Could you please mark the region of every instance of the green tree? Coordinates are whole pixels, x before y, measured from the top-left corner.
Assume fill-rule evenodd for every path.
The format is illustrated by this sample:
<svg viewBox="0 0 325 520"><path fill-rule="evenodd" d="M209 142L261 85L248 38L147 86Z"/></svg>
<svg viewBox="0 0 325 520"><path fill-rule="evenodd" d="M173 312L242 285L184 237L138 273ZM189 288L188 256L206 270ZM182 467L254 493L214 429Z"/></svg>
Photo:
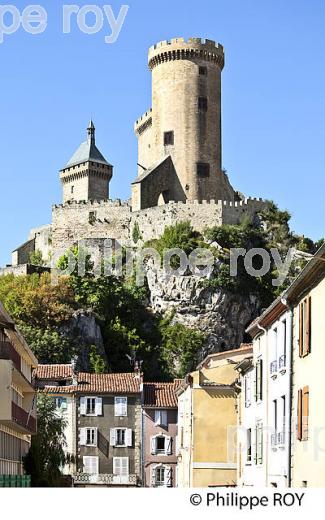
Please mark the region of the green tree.
<svg viewBox="0 0 325 520"><path fill-rule="evenodd" d="M32 265L39 266L44 266L46 263L44 259L43 258L42 253L40 250L36 250L32 252L31 252L29 256L29 261Z"/></svg>
<svg viewBox="0 0 325 520"><path fill-rule="evenodd" d="M31 475L32 487L55 487L60 484L61 470L66 461L66 457L63 448L66 444L64 430L66 423L62 417L57 412L53 398L43 393L37 393L37 435L33 436L30 449L24 460L24 467L27 474Z"/></svg>

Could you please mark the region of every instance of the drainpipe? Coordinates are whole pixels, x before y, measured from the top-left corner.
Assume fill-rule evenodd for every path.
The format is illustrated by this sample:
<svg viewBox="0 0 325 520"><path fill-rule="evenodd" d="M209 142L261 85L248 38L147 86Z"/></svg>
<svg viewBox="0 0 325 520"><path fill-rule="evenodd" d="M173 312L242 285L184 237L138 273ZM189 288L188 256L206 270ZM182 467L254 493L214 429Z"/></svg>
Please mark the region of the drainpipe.
<svg viewBox="0 0 325 520"><path fill-rule="evenodd" d="M289 367L289 409L288 432L288 460L287 464L288 482L288 487L291 487L292 476L291 471L292 442L292 420L293 398L293 336L293 318L294 316L293 307L289 305L286 299L281 299L282 302L287 308L290 312L289 316L290 338L289 343L290 355L288 356L290 365Z"/></svg>
<svg viewBox="0 0 325 520"><path fill-rule="evenodd" d="M268 372L268 360L269 362L268 355L268 335L267 330L258 323L257 324L258 329L262 331L265 335L266 341L266 347L265 358L267 362L266 363L266 371L267 377L266 375L265 390L266 388L264 403L265 401L265 406L266 420L268 424L268 415L269 411L268 400L269 395ZM268 440L269 435L265 436L263 431L263 437L266 437L265 450L266 455L265 459L265 484L267 487L268 483L268 456L269 444ZM263 428L264 426L264 420L263 422ZM263 393L263 389L262 387L262 391Z"/></svg>

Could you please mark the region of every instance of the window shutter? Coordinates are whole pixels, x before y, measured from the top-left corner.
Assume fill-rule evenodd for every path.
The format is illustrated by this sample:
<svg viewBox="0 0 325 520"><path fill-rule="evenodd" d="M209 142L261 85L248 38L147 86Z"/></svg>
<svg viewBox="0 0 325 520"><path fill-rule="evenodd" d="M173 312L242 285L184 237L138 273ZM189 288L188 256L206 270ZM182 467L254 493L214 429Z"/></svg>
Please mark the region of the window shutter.
<svg viewBox="0 0 325 520"><path fill-rule="evenodd" d="M99 458L97 457L91 457L91 473L94 474L98 474L99 472Z"/></svg>
<svg viewBox="0 0 325 520"><path fill-rule="evenodd" d="M156 486L156 468L155 466L151 468L151 486L154 487Z"/></svg>
<svg viewBox="0 0 325 520"><path fill-rule="evenodd" d="M126 396L123 400L122 405L122 414L123 416L127 416L127 398Z"/></svg>
<svg viewBox="0 0 325 520"><path fill-rule="evenodd" d="M86 415L86 398L84 397L80 397L80 415Z"/></svg>
<svg viewBox="0 0 325 520"><path fill-rule="evenodd" d="M125 437L126 439L125 443L127 447L132 447L132 429L126 429Z"/></svg>
<svg viewBox="0 0 325 520"><path fill-rule="evenodd" d="M258 447L257 449L258 441L258 428L256 425L255 429L254 442L254 463L256 466L258 459L257 453Z"/></svg>
<svg viewBox="0 0 325 520"><path fill-rule="evenodd" d="M115 428L111 428L110 431L110 444L111 446L115 446L116 444L116 430Z"/></svg>
<svg viewBox="0 0 325 520"><path fill-rule="evenodd" d="M305 321L305 344L304 353L307 354L310 352L311 334L311 297L308 297L306 300Z"/></svg>
<svg viewBox="0 0 325 520"><path fill-rule="evenodd" d="M102 415L102 398L100 397L96 397L95 406L95 414L98 416Z"/></svg>
<svg viewBox="0 0 325 520"><path fill-rule="evenodd" d="M86 456L84 456L83 459L83 472L86 473L90 473L90 460L89 460L90 458Z"/></svg>
<svg viewBox="0 0 325 520"><path fill-rule="evenodd" d="M302 390L300 390L298 391L297 402L297 439L301 441L302 439Z"/></svg>
<svg viewBox="0 0 325 520"><path fill-rule="evenodd" d="M303 388L302 393L302 440L308 440L308 430L309 408L309 387L307 386Z"/></svg>
<svg viewBox="0 0 325 520"><path fill-rule="evenodd" d="M165 450L166 455L171 455L172 451L172 448L171 437L166 437L165 442L166 447Z"/></svg>
<svg viewBox="0 0 325 520"><path fill-rule="evenodd" d="M122 457L121 460L121 475L123 476L127 476L129 472L129 461L128 457Z"/></svg>
<svg viewBox="0 0 325 520"><path fill-rule="evenodd" d="M79 433L79 442L80 446L85 446L86 444L86 428L80 428Z"/></svg>
<svg viewBox="0 0 325 520"><path fill-rule="evenodd" d="M83 459L83 469L84 473L93 474L98 474L99 472L99 461L98 457L90 456L84 456Z"/></svg>
<svg viewBox="0 0 325 520"><path fill-rule="evenodd" d="M161 415L160 410L155 410L155 423L156 425L160 425L161 423Z"/></svg>
<svg viewBox="0 0 325 520"><path fill-rule="evenodd" d="M96 428L98 427L94 428L94 444L97 448L98 444L98 428Z"/></svg>
<svg viewBox="0 0 325 520"><path fill-rule="evenodd" d="M176 435L175 440L175 449L176 453L174 454L178 455L179 453L179 448L178 435Z"/></svg>
<svg viewBox="0 0 325 520"><path fill-rule="evenodd" d="M151 454L155 455L156 453L156 437L152 437L151 440Z"/></svg>
<svg viewBox="0 0 325 520"><path fill-rule="evenodd" d="M299 305L299 356L302 357L303 355L303 303L302 301Z"/></svg>
<svg viewBox="0 0 325 520"><path fill-rule="evenodd" d="M121 458L117 457L114 457L113 460L113 471L114 475L120 475L121 473Z"/></svg>
<svg viewBox="0 0 325 520"><path fill-rule="evenodd" d="M166 466L165 469L165 486L170 487L172 486L172 471L170 466Z"/></svg>

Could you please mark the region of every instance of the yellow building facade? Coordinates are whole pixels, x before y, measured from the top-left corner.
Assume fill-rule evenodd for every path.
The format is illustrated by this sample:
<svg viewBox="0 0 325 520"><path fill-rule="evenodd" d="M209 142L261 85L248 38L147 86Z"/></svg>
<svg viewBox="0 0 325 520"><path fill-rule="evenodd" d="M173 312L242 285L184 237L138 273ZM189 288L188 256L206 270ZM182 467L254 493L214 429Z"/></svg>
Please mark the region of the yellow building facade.
<svg viewBox="0 0 325 520"><path fill-rule="evenodd" d="M178 422L178 487L236 486L237 474L236 432L237 428L237 394L238 390L237 381L238 375L235 369L236 364L252 353L251 345L243 345L238 349L209 355L198 367L196 371L188 374L183 383L177 391L179 415Z"/></svg>

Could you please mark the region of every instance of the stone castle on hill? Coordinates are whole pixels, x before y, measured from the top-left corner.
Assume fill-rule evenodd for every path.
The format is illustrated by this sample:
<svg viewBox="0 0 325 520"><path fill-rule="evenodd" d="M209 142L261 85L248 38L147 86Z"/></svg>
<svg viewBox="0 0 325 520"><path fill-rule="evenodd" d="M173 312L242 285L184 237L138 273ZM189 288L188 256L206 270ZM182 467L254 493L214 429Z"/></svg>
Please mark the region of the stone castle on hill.
<svg viewBox="0 0 325 520"><path fill-rule="evenodd" d="M91 247L100 247L105 239L110 238L126 245L135 245L133 240L135 226L143 241L161 236L165 226L188 219L198 231L224 223L238 224L246 214L252 217L267 204L260 199L246 198L232 187L222 166L221 121L221 74L224 64L224 51L222 46L210 40L177 38L169 41L163 41L150 48L148 61L152 76L152 107L135 124L135 131L138 141L138 173L132 184L132 192L130 201L109 200L109 184L113 174L113 167L96 147L94 123L89 122L86 139L59 173L63 191L63 203L52 207L52 224L31 230L28 241L14 251L12 257L12 266L7 266L2 272L28 273L31 253L40 251L44 260L49 262L53 252L69 248L80 240L88 241Z"/></svg>

